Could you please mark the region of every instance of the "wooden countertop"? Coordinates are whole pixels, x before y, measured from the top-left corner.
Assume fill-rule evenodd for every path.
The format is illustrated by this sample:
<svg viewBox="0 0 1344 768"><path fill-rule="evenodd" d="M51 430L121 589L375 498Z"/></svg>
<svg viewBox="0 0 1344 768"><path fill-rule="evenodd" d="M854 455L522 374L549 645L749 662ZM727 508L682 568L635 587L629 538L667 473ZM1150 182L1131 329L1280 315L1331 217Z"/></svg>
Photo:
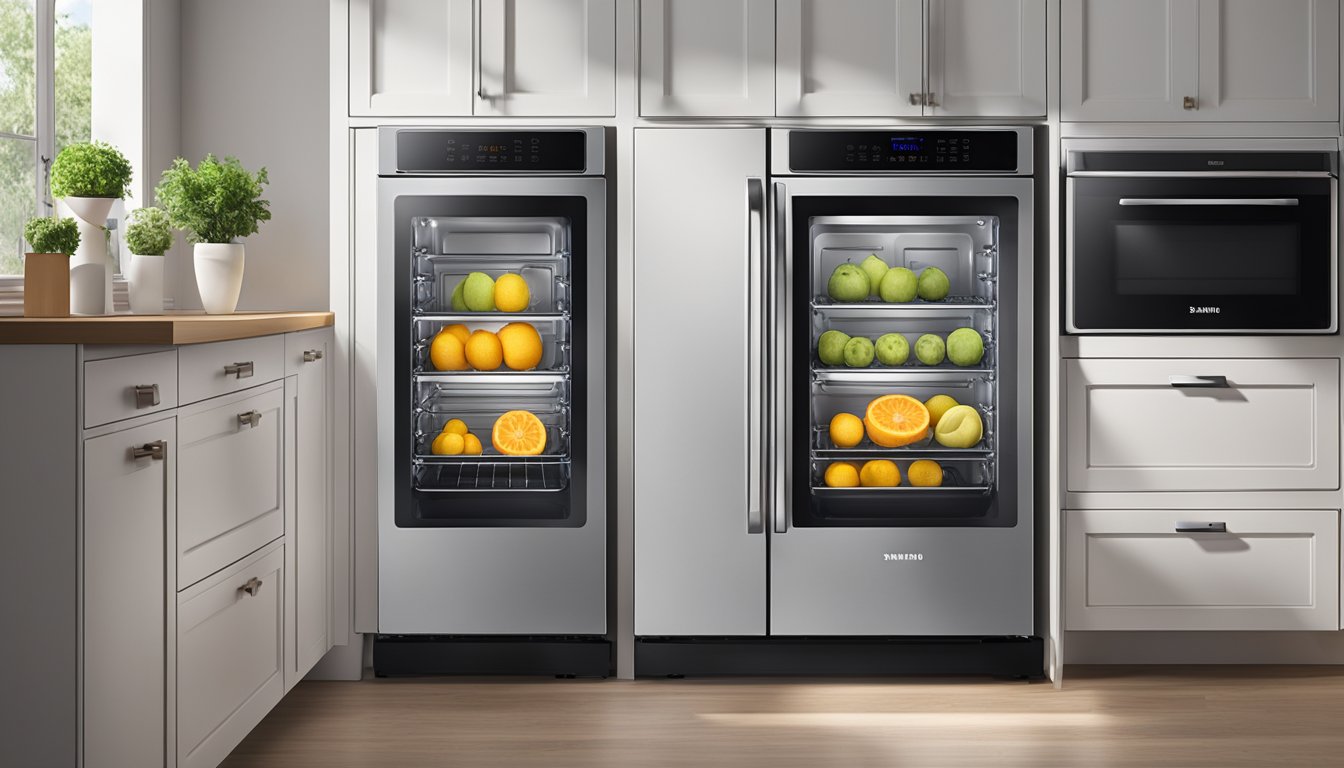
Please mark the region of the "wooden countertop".
<svg viewBox="0 0 1344 768"><path fill-rule="evenodd" d="M231 340L305 330L334 325L334 314L329 312L292 312L238 313L227 315L207 315L198 311L181 311L155 315L131 315L85 316L62 318L29 318L9 316L0 317L0 344L66 344L179 345Z"/></svg>

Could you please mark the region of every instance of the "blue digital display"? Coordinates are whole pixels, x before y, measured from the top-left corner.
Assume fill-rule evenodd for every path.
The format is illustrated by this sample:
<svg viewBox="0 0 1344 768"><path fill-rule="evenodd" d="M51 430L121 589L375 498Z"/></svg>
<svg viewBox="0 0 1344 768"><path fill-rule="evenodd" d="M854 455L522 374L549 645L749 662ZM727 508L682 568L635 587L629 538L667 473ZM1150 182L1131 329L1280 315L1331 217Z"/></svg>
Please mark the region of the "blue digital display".
<svg viewBox="0 0 1344 768"><path fill-rule="evenodd" d="M924 148L924 138L891 138L891 150L895 153L922 153Z"/></svg>

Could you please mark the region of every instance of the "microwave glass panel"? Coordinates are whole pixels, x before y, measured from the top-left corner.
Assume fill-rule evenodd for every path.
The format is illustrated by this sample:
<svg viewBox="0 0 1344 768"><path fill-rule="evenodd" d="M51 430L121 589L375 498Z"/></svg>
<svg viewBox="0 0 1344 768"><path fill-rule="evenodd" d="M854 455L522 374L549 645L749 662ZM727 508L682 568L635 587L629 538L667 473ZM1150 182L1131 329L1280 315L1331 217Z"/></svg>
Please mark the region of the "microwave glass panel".
<svg viewBox="0 0 1344 768"><path fill-rule="evenodd" d="M1291 295L1299 292L1300 228L1296 223L1235 225L1223 223L1122 222L1115 226L1115 284L1118 295Z"/></svg>

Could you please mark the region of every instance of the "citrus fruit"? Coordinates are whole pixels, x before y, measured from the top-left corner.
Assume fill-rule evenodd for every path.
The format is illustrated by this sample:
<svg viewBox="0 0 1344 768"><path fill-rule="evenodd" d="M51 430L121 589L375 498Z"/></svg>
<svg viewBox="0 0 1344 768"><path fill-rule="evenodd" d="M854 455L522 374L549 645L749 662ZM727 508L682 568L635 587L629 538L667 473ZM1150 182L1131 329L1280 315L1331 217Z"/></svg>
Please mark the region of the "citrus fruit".
<svg viewBox="0 0 1344 768"><path fill-rule="evenodd" d="M890 448L901 447L922 440L927 436L930 420L929 410L919 400L906 395L893 394L880 396L869 403L864 420L869 438L877 445Z"/></svg>
<svg viewBox="0 0 1344 768"><path fill-rule="evenodd" d="M829 429L829 436L833 445L838 448L850 448L856 446L862 441L864 434L864 427L862 421L855 415L843 412L835 415L830 422Z"/></svg>
<svg viewBox="0 0 1344 768"><path fill-rule="evenodd" d="M526 282L520 275L513 273L506 273L495 282L493 298L496 308L503 312L520 312L526 310L530 302L530 291Z"/></svg>
<svg viewBox="0 0 1344 768"><path fill-rule="evenodd" d="M542 360L543 350L541 336L532 324L521 322L514 322L506 325L496 333L502 348L503 359L506 366L514 370L528 370L536 367Z"/></svg>
<svg viewBox="0 0 1344 768"><path fill-rule="evenodd" d="M882 459L867 461L860 470L859 474L860 484L865 487L895 487L900 485L901 481L900 471L896 464L889 460Z"/></svg>
<svg viewBox="0 0 1344 768"><path fill-rule="evenodd" d="M983 435L983 425L979 412L973 407L966 405L957 405L945 412L940 420L934 436L938 443L948 448L970 448L979 443Z"/></svg>
<svg viewBox="0 0 1344 768"><path fill-rule="evenodd" d="M439 332L444 333L449 333L456 337L465 345L469 338L471 333L467 326L459 323L446 326Z"/></svg>
<svg viewBox="0 0 1344 768"><path fill-rule="evenodd" d="M541 421L529 411L516 410L507 412L498 418L492 429L492 443L495 449L506 455L539 455L546 447L546 430Z"/></svg>
<svg viewBox="0 0 1344 768"><path fill-rule="evenodd" d="M463 344L456 335L440 331L431 341L429 355L431 364L436 370L445 371L452 371L465 370L469 367Z"/></svg>
<svg viewBox="0 0 1344 768"><path fill-rule="evenodd" d="M487 274L480 272L471 272L462 283L463 299L466 307L469 311L480 312L495 311L494 294L494 280Z"/></svg>
<svg viewBox="0 0 1344 768"><path fill-rule="evenodd" d="M442 432L447 433L453 433L465 436L468 432L468 426L460 419L454 418L447 421L443 427Z"/></svg>
<svg viewBox="0 0 1344 768"><path fill-rule="evenodd" d="M942 485L943 479L943 470L937 461L923 459L912 462L907 471L907 478L912 486L921 487L938 487Z"/></svg>
<svg viewBox="0 0 1344 768"><path fill-rule="evenodd" d="M460 434L449 432L443 432L435 438L431 446L431 453L437 455L457 455L462 453L464 448L464 437Z"/></svg>
<svg viewBox="0 0 1344 768"><path fill-rule="evenodd" d="M482 444L477 436L469 432L463 436L464 440L464 444L463 453L470 455L478 455L482 454Z"/></svg>
<svg viewBox="0 0 1344 768"><path fill-rule="evenodd" d="M465 354L466 360L473 368L483 371L493 371L500 367L503 360L502 346L498 337L494 333L484 330L477 330L471 334L465 346Z"/></svg>
<svg viewBox="0 0 1344 768"><path fill-rule="evenodd" d="M924 403L930 414L930 426L936 429L937 424L945 412L958 404L956 400L949 395L939 394L928 399Z"/></svg>
<svg viewBox="0 0 1344 768"><path fill-rule="evenodd" d="M853 464L846 462L837 462L829 465L824 473L824 481L826 486L835 488L840 487L857 487L860 482L859 473Z"/></svg>

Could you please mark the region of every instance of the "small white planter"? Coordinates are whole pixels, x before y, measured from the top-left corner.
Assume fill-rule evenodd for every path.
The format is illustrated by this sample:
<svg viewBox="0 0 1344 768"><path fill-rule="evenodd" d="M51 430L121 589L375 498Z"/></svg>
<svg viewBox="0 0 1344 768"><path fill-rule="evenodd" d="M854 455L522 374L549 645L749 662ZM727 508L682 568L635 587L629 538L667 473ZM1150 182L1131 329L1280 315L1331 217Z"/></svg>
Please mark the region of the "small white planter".
<svg viewBox="0 0 1344 768"><path fill-rule="evenodd" d="M115 268L108 253L105 224L108 215L117 198L66 197L62 200L73 215L80 233L80 243L75 253L71 255L71 313L81 315L96 315L109 314L113 311L112 276Z"/></svg>
<svg viewBox="0 0 1344 768"><path fill-rule="evenodd" d="M127 276L130 308L132 313L152 315L163 313L164 295L164 255L148 255L130 254L130 260L127 269Z"/></svg>
<svg viewBox="0 0 1344 768"><path fill-rule="evenodd" d="M236 243L197 243L194 247L195 279L205 312L209 314L229 314L235 311L240 293L244 270L244 245Z"/></svg>

